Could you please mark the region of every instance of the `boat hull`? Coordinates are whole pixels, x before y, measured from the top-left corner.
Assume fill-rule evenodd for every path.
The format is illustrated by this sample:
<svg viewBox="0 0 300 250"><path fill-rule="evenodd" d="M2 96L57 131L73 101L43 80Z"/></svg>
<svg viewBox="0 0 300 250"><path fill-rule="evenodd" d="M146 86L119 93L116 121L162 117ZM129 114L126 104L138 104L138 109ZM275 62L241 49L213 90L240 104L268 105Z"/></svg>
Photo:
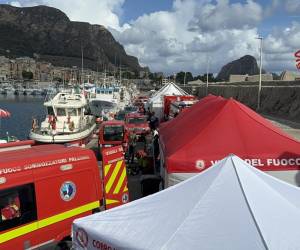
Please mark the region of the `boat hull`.
<svg viewBox="0 0 300 250"><path fill-rule="evenodd" d="M39 143L53 143L64 144L66 143L80 145L87 144L87 143L90 139L93 133L96 128L96 124L93 124L92 126L87 129L83 131L73 133L65 134L44 135L31 131L29 135L29 138Z"/></svg>
<svg viewBox="0 0 300 250"><path fill-rule="evenodd" d="M91 113L95 116L99 116L101 115L103 111L114 111L117 107L117 103L111 102L112 101L102 100L91 100L89 104L91 111Z"/></svg>

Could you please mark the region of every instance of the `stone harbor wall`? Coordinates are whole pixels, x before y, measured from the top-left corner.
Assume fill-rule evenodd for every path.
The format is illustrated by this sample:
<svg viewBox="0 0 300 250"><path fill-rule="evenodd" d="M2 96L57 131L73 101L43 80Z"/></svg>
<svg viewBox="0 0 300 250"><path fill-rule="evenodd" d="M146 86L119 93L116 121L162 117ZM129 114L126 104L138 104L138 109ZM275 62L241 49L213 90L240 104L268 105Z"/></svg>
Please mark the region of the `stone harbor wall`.
<svg viewBox="0 0 300 250"><path fill-rule="evenodd" d="M271 86L273 85L265 86L269 84L267 84L262 87L261 96L261 109L258 111L261 113L267 114L288 119L295 121L300 122L300 84L290 84L286 83L279 86ZM254 85L223 85L217 84L209 85L208 90L209 94L219 95L228 98L232 97L237 100L248 106L256 111L257 105L258 88L257 83ZM184 89L189 93L196 95L200 98L204 97L206 94L206 85L202 86L187 86L189 87L180 86Z"/></svg>

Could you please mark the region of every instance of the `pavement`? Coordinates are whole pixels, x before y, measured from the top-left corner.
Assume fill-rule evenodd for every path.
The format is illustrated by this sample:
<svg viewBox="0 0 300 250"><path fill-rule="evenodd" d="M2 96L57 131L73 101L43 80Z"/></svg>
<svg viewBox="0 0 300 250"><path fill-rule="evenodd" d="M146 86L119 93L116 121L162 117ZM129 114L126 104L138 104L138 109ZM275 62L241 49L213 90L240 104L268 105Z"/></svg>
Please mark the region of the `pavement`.
<svg viewBox="0 0 300 250"><path fill-rule="evenodd" d="M280 118L268 115L263 115L264 117L270 121L276 126L283 130L285 132L290 136L300 142L300 123L293 121L288 120L283 118Z"/></svg>

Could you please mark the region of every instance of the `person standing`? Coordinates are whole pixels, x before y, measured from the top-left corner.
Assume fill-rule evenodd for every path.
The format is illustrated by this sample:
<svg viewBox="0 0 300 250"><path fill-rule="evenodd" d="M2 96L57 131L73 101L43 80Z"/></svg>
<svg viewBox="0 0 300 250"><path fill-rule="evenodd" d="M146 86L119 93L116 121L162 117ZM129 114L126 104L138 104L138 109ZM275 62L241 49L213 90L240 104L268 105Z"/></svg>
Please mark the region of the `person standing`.
<svg viewBox="0 0 300 250"><path fill-rule="evenodd" d="M129 143L128 154L128 162L133 163L134 161L134 157L136 149L137 140L137 136L133 131L129 136L129 140L128 145Z"/></svg>
<svg viewBox="0 0 300 250"><path fill-rule="evenodd" d="M159 140L159 133L158 128L156 128L153 133L153 148L154 160L155 166L155 170L158 174L160 171L160 157Z"/></svg>
<svg viewBox="0 0 300 250"><path fill-rule="evenodd" d="M152 131L156 129L157 127L158 129L159 123L159 119L155 116L155 112L152 112L149 123L150 128Z"/></svg>

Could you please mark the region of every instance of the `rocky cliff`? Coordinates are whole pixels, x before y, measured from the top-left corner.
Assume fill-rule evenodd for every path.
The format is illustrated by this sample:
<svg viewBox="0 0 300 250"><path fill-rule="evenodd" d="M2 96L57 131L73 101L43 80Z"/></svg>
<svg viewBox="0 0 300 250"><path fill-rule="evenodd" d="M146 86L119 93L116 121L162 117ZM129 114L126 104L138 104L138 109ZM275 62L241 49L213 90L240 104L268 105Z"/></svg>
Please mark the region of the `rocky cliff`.
<svg viewBox="0 0 300 250"><path fill-rule="evenodd" d="M222 67L222 68L217 77L218 80L227 81L228 81L231 74L236 75L243 75L247 74L250 75L254 75L259 74L259 70L256 59L252 56L248 55L246 55L237 60L231 62Z"/></svg>
<svg viewBox="0 0 300 250"><path fill-rule="evenodd" d="M96 69L97 65L104 65L112 69L120 64L127 67L131 70L135 71L142 70L136 57L127 55L124 49L113 37L109 31L102 26L98 25L91 25L87 23L70 21L64 13L57 9L45 6L41 6L22 8L13 7L9 5L0 5L0 54L12 57L15 56L26 56L35 57L52 63L57 66L76 66L81 67L81 47L83 50L85 67Z"/></svg>

